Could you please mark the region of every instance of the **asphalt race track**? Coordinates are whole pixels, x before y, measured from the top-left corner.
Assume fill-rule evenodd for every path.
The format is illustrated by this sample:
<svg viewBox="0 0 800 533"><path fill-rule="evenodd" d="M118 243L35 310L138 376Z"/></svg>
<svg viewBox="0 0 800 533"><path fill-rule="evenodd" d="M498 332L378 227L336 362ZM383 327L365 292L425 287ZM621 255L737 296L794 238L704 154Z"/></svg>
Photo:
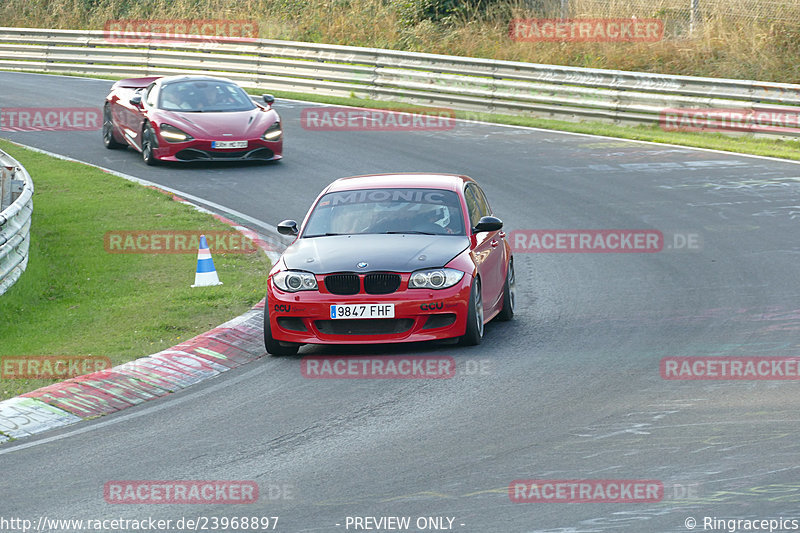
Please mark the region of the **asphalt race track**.
<svg viewBox="0 0 800 533"><path fill-rule="evenodd" d="M153 181L228 207L272 225L286 218L300 219L320 189L334 178L372 172L421 171L465 173L479 181L508 231L538 229L655 229L664 232L664 250L652 253L515 253L519 304L514 322L489 324L481 347L402 345L386 348L304 347L298 357L265 358L179 393L109 416L0 446L0 514L4 517L80 519L279 516L276 532L355 531L349 517L453 517L452 530L464 532L517 532L688 531L684 521L694 517L701 532L704 518L800 519L800 388L794 380L666 380L660 373L661 358L688 356L800 356L800 165L789 162L554 132L464 123L446 132L314 132L301 128L300 111L309 104L277 100L285 130L285 160L276 164L172 165L150 168L134 150L108 151L102 146L100 132L0 132L2 137ZM251 480L260 486L260 501L247 505L178 505L108 504L103 497L104 484L117 480ZM458 371L453 379L306 379L299 371L303 354L357 354L453 356ZM571 480L659 480L664 486L660 502L602 503L512 502L508 485L518 479ZM100 107L111 81L2 72L0 76L0 107Z"/></svg>

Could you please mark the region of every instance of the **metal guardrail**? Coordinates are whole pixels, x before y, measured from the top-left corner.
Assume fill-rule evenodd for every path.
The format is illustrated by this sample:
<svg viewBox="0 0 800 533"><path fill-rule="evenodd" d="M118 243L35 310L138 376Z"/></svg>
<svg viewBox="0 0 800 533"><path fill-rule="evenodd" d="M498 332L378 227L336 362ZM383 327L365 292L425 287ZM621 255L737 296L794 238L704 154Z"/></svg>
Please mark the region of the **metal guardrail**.
<svg viewBox="0 0 800 533"><path fill-rule="evenodd" d="M4 152L0 151L0 295L4 294L19 278L27 266L28 258L30 226L33 209L33 182L27 171L14 159Z"/></svg>
<svg viewBox="0 0 800 533"><path fill-rule="evenodd" d="M471 111L531 116L570 121L597 121L631 125L658 124L665 109L707 108L754 112L789 113L799 117L800 85L754 81L693 77L569 67L333 45L259 39L248 42L209 42L206 37L174 44L157 40L132 44L118 43L103 31L14 28L0 28L0 68L90 75L137 76L199 73L223 75L247 86L263 90L287 91L388 100ZM760 129L763 135L800 136L797 123ZM752 124L752 116L744 120Z"/></svg>

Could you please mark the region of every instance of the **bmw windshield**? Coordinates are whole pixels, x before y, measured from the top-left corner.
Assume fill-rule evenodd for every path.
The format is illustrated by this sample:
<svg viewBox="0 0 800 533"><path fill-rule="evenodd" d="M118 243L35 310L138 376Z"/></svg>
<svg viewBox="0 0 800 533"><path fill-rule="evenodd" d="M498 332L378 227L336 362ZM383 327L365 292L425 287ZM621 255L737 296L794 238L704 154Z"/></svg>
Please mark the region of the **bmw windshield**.
<svg viewBox="0 0 800 533"><path fill-rule="evenodd" d="M459 197L455 192L437 189L409 188L376 188L334 192L324 195L318 202L310 216L302 237L317 237L331 235L374 234L390 234L395 233L445 235L466 235Z"/></svg>

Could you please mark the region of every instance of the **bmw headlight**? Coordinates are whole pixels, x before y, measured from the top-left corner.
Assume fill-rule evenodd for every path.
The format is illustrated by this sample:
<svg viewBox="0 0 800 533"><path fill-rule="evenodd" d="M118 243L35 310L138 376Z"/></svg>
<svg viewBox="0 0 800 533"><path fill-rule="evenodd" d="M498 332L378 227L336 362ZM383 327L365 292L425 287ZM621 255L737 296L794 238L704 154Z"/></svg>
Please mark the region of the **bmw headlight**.
<svg viewBox="0 0 800 533"><path fill-rule="evenodd" d="M309 272L301 271L288 270L279 272L272 277L273 283L280 289L287 292L293 292L313 290L318 290L318 286L314 274Z"/></svg>
<svg viewBox="0 0 800 533"><path fill-rule="evenodd" d="M172 143L181 142L185 142L193 139L193 137L187 133L184 132L178 128L173 126L165 123L160 125L160 133L161 137L167 141Z"/></svg>
<svg viewBox="0 0 800 533"><path fill-rule="evenodd" d="M464 277L464 272L449 268L438 268L434 269L419 270L412 273L409 282L409 289L442 289L450 287L459 282Z"/></svg>
<svg viewBox="0 0 800 533"><path fill-rule="evenodd" d="M275 121L266 131L263 136L263 139L267 141L279 141L282 135L282 130L281 126L280 121Z"/></svg>

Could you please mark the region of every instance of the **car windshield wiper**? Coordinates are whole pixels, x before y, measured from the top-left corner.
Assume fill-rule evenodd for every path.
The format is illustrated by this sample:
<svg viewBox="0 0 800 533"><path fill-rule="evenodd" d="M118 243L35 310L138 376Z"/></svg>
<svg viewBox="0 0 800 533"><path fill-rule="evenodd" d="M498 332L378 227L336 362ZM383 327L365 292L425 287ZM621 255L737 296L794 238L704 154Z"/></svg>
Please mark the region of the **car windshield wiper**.
<svg viewBox="0 0 800 533"><path fill-rule="evenodd" d="M324 236L334 236L349 235L345 233L325 232L327 233L322 234L308 235L303 236L306 238L310 238Z"/></svg>
<svg viewBox="0 0 800 533"><path fill-rule="evenodd" d="M436 235L436 233L412 230L406 230L404 231L387 231L383 233L386 234L415 234L432 235Z"/></svg>

